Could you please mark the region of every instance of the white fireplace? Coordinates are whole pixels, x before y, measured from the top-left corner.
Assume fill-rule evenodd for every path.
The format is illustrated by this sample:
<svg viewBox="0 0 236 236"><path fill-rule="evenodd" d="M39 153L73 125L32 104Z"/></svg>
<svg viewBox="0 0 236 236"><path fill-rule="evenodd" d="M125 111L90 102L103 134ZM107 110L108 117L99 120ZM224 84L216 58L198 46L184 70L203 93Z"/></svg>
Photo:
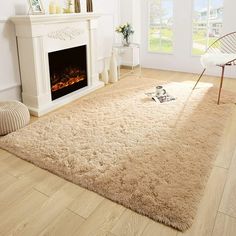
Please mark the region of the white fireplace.
<svg viewBox="0 0 236 236"><path fill-rule="evenodd" d="M23 103L27 105L32 115L41 116L84 95L96 90L104 85L99 79L97 70L96 37L97 19L99 15L92 13L80 14L46 15L16 16L11 18L15 25L18 46L20 69L22 84L22 95ZM59 55L63 58L58 61L55 57ZM53 94L57 87L61 90ZM80 58L85 58L79 65ZM70 73L67 76L66 72ZM65 82L65 77L68 78ZM60 83L59 79L63 80ZM62 89L64 93L61 94ZM74 86L75 82L77 87Z"/></svg>

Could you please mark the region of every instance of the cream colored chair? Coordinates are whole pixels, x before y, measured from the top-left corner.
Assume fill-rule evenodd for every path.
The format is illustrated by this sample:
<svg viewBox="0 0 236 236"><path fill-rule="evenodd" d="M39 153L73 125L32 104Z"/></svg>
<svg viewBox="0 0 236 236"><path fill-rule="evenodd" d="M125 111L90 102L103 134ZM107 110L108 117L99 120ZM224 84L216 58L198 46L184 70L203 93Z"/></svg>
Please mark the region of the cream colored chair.
<svg viewBox="0 0 236 236"><path fill-rule="evenodd" d="M204 68L203 72L202 72L197 81L193 89L194 90L208 67L213 66L217 66L222 68L221 78L218 96L218 100L217 103L219 106L220 102L221 92L223 84L224 74L226 65L227 66L229 66L236 65L236 32L232 32L218 39L206 50L205 54L201 56L201 63Z"/></svg>

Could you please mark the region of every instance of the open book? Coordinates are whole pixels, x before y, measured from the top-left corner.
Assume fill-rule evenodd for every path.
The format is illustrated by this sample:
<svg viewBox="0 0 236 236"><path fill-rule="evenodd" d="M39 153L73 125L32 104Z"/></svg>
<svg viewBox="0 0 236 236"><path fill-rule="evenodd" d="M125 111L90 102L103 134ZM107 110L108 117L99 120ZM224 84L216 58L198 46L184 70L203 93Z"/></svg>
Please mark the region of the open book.
<svg viewBox="0 0 236 236"><path fill-rule="evenodd" d="M162 103L172 101L177 99L175 97L171 96L167 93L163 95L159 96L155 96L157 95L154 93L145 93L146 96L147 94L147 96L152 98L155 102Z"/></svg>

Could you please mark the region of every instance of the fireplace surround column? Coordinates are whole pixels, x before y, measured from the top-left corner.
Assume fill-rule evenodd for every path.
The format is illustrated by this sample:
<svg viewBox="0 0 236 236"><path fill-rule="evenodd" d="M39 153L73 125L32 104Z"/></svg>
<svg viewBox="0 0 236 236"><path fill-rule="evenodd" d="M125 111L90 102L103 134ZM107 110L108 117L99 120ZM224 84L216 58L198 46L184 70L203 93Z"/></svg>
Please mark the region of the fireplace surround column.
<svg viewBox="0 0 236 236"><path fill-rule="evenodd" d="M98 47L97 42L96 38L97 38L96 32L97 28L97 20L92 20L89 22L90 36L90 45L91 49L90 52L91 63L90 67L91 71L91 80L94 85L96 85L96 83L99 83L99 76L97 72L97 45Z"/></svg>

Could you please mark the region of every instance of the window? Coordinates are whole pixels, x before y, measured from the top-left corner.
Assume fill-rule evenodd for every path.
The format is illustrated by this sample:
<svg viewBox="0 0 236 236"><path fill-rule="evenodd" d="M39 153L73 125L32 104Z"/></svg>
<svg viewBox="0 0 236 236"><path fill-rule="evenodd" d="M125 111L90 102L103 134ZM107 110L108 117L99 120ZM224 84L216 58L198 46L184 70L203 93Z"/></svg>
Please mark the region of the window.
<svg viewBox="0 0 236 236"><path fill-rule="evenodd" d="M220 35L221 30L223 21L223 0L194 0L194 4L193 27L193 41L192 54L196 55L200 55L204 53L205 51Z"/></svg>
<svg viewBox="0 0 236 236"><path fill-rule="evenodd" d="M172 53L173 49L173 32L172 28L173 22L173 0L149 0L149 23L148 48L150 52Z"/></svg>

